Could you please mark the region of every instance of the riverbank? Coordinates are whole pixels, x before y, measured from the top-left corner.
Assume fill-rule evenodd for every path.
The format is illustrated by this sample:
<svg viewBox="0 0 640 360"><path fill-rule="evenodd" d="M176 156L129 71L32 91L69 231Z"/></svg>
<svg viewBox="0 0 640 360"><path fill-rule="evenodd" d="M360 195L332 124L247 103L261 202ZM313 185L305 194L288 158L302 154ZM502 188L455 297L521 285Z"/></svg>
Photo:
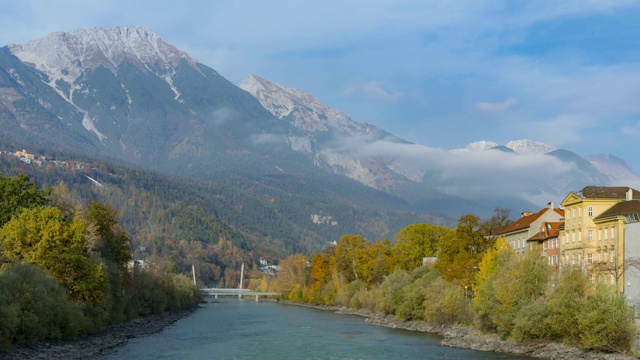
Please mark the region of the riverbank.
<svg viewBox="0 0 640 360"><path fill-rule="evenodd" d="M470 327L457 325L453 326L443 325L419 321L407 321L399 319L392 315L386 315L362 309L357 310L339 306L310 305L287 301L280 301L280 303L331 311L341 314L347 314L365 317L365 321L374 325L442 335L444 339L439 344L443 346L491 352L499 352L516 354L545 359L574 360L582 359L599 360L637 360L638 358L628 355L614 353L610 354L583 350L572 346L547 341L521 342L502 340L495 334L484 334Z"/></svg>
<svg viewBox="0 0 640 360"><path fill-rule="evenodd" d="M124 323L111 326L102 331L87 335L82 335L70 340L60 340L39 342L32 345L16 347L8 351L0 351L0 359L14 360L23 359L63 360L70 359L95 359L112 349L122 345L129 339L145 336L158 332L187 316L198 308L183 310L138 318Z"/></svg>

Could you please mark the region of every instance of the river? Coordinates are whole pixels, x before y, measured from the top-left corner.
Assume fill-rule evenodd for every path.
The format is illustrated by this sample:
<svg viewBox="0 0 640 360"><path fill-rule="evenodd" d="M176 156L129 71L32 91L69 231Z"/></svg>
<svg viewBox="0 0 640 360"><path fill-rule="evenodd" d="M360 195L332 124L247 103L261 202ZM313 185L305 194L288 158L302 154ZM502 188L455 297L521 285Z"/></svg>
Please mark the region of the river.
<svg viewBox="0 0 640 360"><path fill-rule="evenodd" d="M458 349L438 346L439 336L377 326L366 323L361 316L336 314L332 312L276 303L256 303L250 300L225 299L215 303L209 303L161 332L145 337L130 340L127 344L105 355L102 359L264 359L468 359L527 359L515 355Z"/></svg>

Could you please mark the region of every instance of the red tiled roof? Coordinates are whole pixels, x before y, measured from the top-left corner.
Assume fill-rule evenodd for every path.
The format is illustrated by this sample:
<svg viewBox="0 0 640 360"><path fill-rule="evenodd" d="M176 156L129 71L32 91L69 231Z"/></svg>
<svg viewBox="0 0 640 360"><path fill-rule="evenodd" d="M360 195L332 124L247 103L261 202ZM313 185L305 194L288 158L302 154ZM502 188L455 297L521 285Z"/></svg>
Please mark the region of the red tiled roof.
<svg viewBox="0 0 640 360"><path fill-rule="evenodd" d="M542 230L528 239L526 241L541 241L560 236L559 235L559 230L560 226L564 224L564 222L545 222L540 225Z"/></svg>
<svg viewBox="0 0 640 360"><path fill-rule="evenodd" d="M544 208L537 213L530 215L524 216L519 219L509 226L500 232L498 235L503 235L515 231L527 228L535 221L542 216L545 212L549 210L549 208ZM564 217L564 210L555 208L553 210L560 215Z"/></svg>

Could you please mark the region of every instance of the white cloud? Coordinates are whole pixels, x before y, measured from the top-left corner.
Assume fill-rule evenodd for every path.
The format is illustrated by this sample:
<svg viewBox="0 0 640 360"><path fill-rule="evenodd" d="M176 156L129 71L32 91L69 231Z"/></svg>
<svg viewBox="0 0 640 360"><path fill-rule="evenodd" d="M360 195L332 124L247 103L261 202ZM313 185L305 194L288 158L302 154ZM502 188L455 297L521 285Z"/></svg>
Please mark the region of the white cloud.
<svg viewBox="0 0 640 360"><path fill-rule="evenodd" d="M517 104L517 102L515 98L510 98L502 102L497 103L485 102L478 102L476 106L478 110L487 111L502 111L510 109L512 107Z"/></svg>
<svg viewBox="0 0 640 360"><path fill-rule="evenodd" d="M565 163L554 157L543 153L523 154L493 150L466 152L453 152L421 145L401 143L383 140L369 143L364 139L355 138L350 141L339 141L345 146L339 151L354 153L361 157L386 158L396 159L410 169L427 174L427 178L445 192L469 198L476 198L521 195L541 206L552 200L559 201L558 197L564 196L570 189L561 188L562 177L571 177L572 164Z"/></svg>
<svg viewBox="0 0 640 360"><path fill-rule="evenodd" d="M626 126L622 128L622 133L629 136L640 136L640 121L639 121L634 124Z"/></svg>
<svg viewBox="0 0 640 360"><path fill-rule="evenodd" d="M217 127L221 126L228 122L228 121L232 119L235 113L232 109L224 107L222 108L218 108L213 111L211 117L212 124Z"/></svg>
<svg viewBox="0 0 640 360"><path fill-rule="evenodd" d="M345 97L361 97L374 99L387 100L392 100L401 97L403 93L397 92L390 92L382 88L376 81L370 81L359 86L351 87L345 90Z"/></svg>
<svg viewBox="0 0 640 360"><path fill-rule="evenodd" d="M282 135L278 134L268 133L262 133L260 134L255 134L251 135L251 140L254 145L282 145L286 143L286 139Z"/></svg>

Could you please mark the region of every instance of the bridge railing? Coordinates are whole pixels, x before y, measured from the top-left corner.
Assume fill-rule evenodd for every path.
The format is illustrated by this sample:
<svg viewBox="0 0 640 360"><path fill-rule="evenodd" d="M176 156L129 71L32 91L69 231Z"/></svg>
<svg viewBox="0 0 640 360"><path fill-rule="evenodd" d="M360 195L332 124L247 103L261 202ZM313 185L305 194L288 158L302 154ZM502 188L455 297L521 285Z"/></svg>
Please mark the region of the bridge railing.
<svg viewBox="0 0 640 360"><path fill-rule="evenodd" d="M242 296L255 296L257 302L259 300L259 296L275 296L280 295L280 293L274 292L254 292L249 289L242 289L220 288L204 288L199 290L203 295L208 296L213 296L216 300L220 296L237 296L238 298L242 298Z"/></svg>

